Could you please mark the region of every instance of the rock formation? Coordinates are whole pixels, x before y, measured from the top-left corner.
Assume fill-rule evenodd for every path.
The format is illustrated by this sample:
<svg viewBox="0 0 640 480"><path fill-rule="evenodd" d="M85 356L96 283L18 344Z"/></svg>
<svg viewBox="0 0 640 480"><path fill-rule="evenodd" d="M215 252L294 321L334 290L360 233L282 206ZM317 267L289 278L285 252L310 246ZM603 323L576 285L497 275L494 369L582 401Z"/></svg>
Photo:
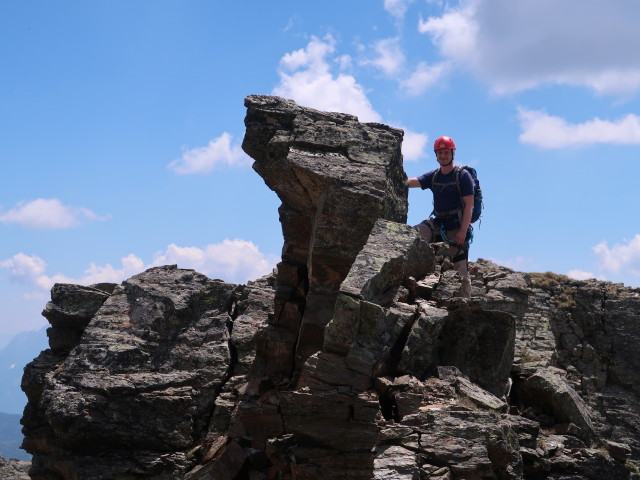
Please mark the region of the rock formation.
<svg viewBox="0 0 640 480"><path fill-rule="evenodd" d="M30 474L33 480L84 479L347 479L447 480L504 479L610 480L640 478L640 386L640 290L598 281L576 281L554 274L523 274L481 259L472 265L473 301L453 298L459 280L439 245L426 245L406 223L407 197L400 148L403 132L380 124L363 124L350 115L314 111L277 97L248 96L244 150L255 159L254 168L281 199L280 216L284 237L282 259L273 274L245 285L234 285L174 266L155 267L116 285L55 285L44 315L50 322L50 347L26 367L22 386L29 399L23 418L24 448L34 456Z"/></svg>

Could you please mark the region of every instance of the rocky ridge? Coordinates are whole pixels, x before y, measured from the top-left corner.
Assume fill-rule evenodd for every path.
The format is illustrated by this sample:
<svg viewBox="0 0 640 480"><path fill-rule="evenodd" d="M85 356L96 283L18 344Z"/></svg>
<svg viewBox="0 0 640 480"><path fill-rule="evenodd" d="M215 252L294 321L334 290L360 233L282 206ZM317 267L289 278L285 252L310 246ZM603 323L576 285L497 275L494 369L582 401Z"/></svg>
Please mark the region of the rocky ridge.
<svg viewBox="0 0 640 480"><path fill-rule="evenodd" d="M255 159L254 168L283 202L279 210L284 236L282 260L273 274L246 285L234 285L173 266L153 268L116 285L55 285L44 315L48 319L50 347L26 367L22 385L29 401L23 417L24 447L34 457L29 477L36 480L79 479L439 479L638 479L640 452L639 356L640 290L599 281L577 281L554 274L524 274L481 260L472 265L473 300L469 302L453 297L459 281L438 245L427 245L406 225L407 197L400 148L403 132L380 124L363 124L351 115L319 112L276 97L252 96L248 97L244 150Z"/></svg>

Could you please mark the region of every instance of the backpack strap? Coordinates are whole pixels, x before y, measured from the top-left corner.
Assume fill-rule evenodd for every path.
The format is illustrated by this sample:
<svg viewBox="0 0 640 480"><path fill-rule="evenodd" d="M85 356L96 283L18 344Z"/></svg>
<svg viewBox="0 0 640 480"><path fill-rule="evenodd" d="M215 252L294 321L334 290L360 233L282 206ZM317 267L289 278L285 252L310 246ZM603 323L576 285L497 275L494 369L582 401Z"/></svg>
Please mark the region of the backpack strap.
<svg viewBox="0 0 640 480"><path fill-rule="evenodd" d="M462 201L462 196L459 178L461 170L465 167L462 166L456 166L455 169L455 175L454 177L460 198L460 200L461 208L464 209L464 205Z"/></svg>
<svg viewBox="0 0 640 480"><path fill-rule="evenodd" d="M430 187L433 193L434 190L434 186L436 177L438 175L439 171L439 169L436 169L434 172L433 176L431 178L431 185ZM433 201L434 205L434 206L431 213L430 212L429 218L430 218L434 217L436 213L435 208L435 196Z"/></svg>

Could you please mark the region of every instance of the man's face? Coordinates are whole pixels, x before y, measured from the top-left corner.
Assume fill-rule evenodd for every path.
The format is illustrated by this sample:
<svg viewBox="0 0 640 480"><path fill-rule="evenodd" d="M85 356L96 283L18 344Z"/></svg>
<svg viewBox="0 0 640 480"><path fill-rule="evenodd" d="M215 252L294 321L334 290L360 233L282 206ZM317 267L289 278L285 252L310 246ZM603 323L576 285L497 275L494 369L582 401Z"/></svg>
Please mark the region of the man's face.
<svg viewBox="0 0 640 480"><path fill-rule="evenodd" d="M441 149L435 151L438 163L443 166L448 164L452 161L453 157L453 151L450 149Z"/></svg>

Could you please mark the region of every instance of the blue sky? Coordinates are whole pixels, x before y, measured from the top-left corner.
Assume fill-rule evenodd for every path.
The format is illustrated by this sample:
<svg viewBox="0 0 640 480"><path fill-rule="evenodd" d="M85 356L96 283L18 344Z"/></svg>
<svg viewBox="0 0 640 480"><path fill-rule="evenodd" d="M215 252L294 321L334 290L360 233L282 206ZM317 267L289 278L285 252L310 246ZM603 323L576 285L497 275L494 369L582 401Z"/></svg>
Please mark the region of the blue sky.
<svg viewBox="0 0 640 480"><path fill-rule="evenodd" d="M47 323L40 315L55 281L88 284L104 281L118 282L153 265L172 263L232 282L244 282L267 273L278 260L282 244L277 198L250 167L251 161L241 150L246 94L276 94L317 109L353 113L363 121L381 122L405 129L404 156L406 174L416 176L436 167L431 145L439 135L453 136L458 146L456 161L477 168L485 196L485 212L471 251L471 259L486 258L522 271L552 271L580 278L594 277L640 287L640 224L638 220L640 161L640 55L639 2L628 0L597 1L573 0L478 0L445 2L434 0L215 1L119 0L1 2L0 7L0 51L2 60L0 90L0 160L3 170L0 208L0 342L21 331L39 329ZM409 224L419 223L432 210L429 191L410 190Z"/></svg>

